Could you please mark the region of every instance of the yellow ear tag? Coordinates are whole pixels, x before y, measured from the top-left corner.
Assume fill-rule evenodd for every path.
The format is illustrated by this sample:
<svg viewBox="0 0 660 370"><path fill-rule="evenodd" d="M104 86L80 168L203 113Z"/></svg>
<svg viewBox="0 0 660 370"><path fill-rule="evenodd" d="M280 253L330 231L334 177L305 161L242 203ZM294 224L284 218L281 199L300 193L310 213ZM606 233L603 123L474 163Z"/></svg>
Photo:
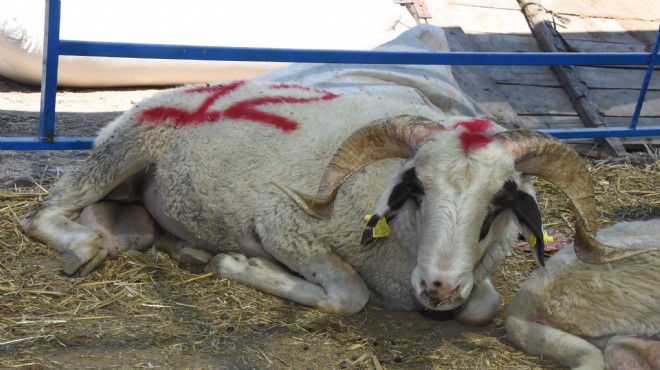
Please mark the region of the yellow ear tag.
<svg viewBox="0 0 660 370"><path fill-rule="evenodd" d="M530 248L535 248L537 241L535 234L530 232L528 240L528 245L529 243ZM543 231L544 244L546 245L554 241L553 237L548 235L548 233L544 230Z"/></svg>
<svg viewBox="0 0 660 370"><path fill-rule="evenodd" d="M385 217L381 217L375 226L372 231L372 238L382 238L390 236L390 230ZM363 228L363 233L369 220L371 219L372 215L365 215L364 220L365 220L365 224Z"/></svg>

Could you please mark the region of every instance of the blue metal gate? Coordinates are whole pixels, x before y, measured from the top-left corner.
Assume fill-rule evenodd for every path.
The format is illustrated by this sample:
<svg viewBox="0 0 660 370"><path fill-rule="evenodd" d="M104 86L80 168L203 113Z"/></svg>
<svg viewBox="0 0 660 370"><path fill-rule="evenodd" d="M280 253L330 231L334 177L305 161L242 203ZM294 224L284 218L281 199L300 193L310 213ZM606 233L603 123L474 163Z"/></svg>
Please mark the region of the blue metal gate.
<svg viewBox="0 0 660 370"><path fill-rule="evenodd" d="M0 150L86 150L91 148L94 138L88 137L55 137L55 107L57 87L58 56L63 55L144 58L206 60L252 61L373 64L398 64L481 65L648 65L629 127L562 129L550 129L540 130L561 139L648 136L660 136L660 126L637 128L637 123L655 64L660 60L658 53L660 46L660 28L651 53L507 53L451 52L425 53L368 51L318 50L251 48L117 43L59 40L61 5L61 0L46 0L46 13L43 70L41 88L41 106L37 137L0 137Z"/></svg>

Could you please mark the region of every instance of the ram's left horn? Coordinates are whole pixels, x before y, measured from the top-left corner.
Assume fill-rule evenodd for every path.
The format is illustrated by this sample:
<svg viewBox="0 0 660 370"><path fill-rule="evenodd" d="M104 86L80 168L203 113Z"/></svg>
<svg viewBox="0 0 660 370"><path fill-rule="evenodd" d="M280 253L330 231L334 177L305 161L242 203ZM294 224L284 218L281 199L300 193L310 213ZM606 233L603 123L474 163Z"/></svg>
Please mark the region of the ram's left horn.
<svg viewBox="0 0 660 370"><path fill-rule="evenodd" d="M629 250L611 247L602 243L596 239L597 221L595 200L591 176L583 160L574 150L547 134L526 130L518 130L499 133L507 150L515 159L515 166L518 171L528 174L539 176L551 182L564 192L573 205L574 211L576 235L574 244L576 253L579 259L586 263L599 264L608 263L650 251L655 249L641 249Z"/></svg>
<svg viewBox="0 0 660 370"><path fill-rule="evenodd" d="M425 143L435 134L446 129L441 124L419 116L398 116L372 122L356 131L342 143L333 156L325 170L316 195L312 196L308 195L275 182L272 183L288 196L308 215L316 218L327 219L332 215L335 198L341 185L349 178L363 167L375 161L388 158L411 158L418 148Z"/></svg>

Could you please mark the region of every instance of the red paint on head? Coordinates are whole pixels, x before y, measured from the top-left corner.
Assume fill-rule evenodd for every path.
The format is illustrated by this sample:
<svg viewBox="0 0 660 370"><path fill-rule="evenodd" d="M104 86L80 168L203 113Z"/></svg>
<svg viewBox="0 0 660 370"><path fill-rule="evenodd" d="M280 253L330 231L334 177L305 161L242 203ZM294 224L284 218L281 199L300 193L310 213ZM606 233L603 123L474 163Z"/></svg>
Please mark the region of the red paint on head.
<svg viewBox="0 0 660 370"><path fill-rule="evenodd" d="M493 141L492 137L479 133L473 133L466 131L460 134L459 137L462 146L466 151L470 151L478 149L487 145Z"/></svg>
<svg viewBox="0 0 660 370"><path fill-rule="evenodd" d="M487 145L493 141L493 137L486 133L494 124L492 121L474 118L470 120L456 123L453 127L457 128L461 127L465 130L459 134L459 139L464 150L469 151L478 149Z"/></svg>
<svg viewBox="0 0 660 370"><path fill-rule="evenodd" d="M174 107L161 106L147 109L140 111L138 118L140 122L161 123L168 119L174 121L176 129L190 125L214 122L221 118L236 119L241 119L270 125L286 132L296 130L298 123L286 117L258 110L258 106L274 104L295 104L331 100L340 96L328 91L315 89L298 85L282 83L269 85L273 89L287 89L308 91L319 95L311 97L303 98L281 95L260 97L238 101L223 110L210 110L211 106L219 99L244 85L246 81L239 81L226 85L220 85L204 87L198 87L184 90L185 93L210 93L194 112Z"/></svg>
<svg viewBox="0 0 660 370"><path fill-rule="evenodd" d="M474 118L469 120L459 122L454 125L454 128L463 127L468 131L472 133L484 133L493 126L493 122L489 120Z"/></svg>

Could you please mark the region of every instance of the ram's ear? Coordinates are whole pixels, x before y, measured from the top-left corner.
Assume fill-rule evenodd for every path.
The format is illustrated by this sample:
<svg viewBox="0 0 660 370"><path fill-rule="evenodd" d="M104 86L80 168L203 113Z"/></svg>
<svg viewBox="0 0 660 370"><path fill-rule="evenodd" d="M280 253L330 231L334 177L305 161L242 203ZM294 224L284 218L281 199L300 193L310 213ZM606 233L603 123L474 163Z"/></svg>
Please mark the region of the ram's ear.
<svg viewBox="0 0 660 370"><path fill-rule="evenodd" d="M372 242L378 237L374 235L374 230L377 226L379 220L384 217L388 221L392 220L403 206L407 200L412 199L419 205L424 194L424 188L417 175L414 167L406 169L400 176L394 178L395 182L391 183L385 190L378 203L373 215L365 225L361 239L361 244L366 245Z"/></svg>
<svg viewBox="0 0 660 370"><path fill-rule="evenodd" d="M534 259L539 266L544 266L544 254L545 244L542 223L541 211L534 197L526 192L518 190L509 205L510 208L516 216L519 223L523 230L530 231L523 236L529 240L529 233L534 234L536 241L534 246L530 245Z"/></svg>
<svg viewBox="0 0 660 370"><path fill-rule="evenodd" d="M393 218L400 208L404 205L407 200L412 199L418 204L421 202L422 197L424 194L424 189L421 182L417 176L415 168L413 167L404 172L400 182L393 187L388 197L387 204L389 211L386 215L389 219Z"/></svg>

